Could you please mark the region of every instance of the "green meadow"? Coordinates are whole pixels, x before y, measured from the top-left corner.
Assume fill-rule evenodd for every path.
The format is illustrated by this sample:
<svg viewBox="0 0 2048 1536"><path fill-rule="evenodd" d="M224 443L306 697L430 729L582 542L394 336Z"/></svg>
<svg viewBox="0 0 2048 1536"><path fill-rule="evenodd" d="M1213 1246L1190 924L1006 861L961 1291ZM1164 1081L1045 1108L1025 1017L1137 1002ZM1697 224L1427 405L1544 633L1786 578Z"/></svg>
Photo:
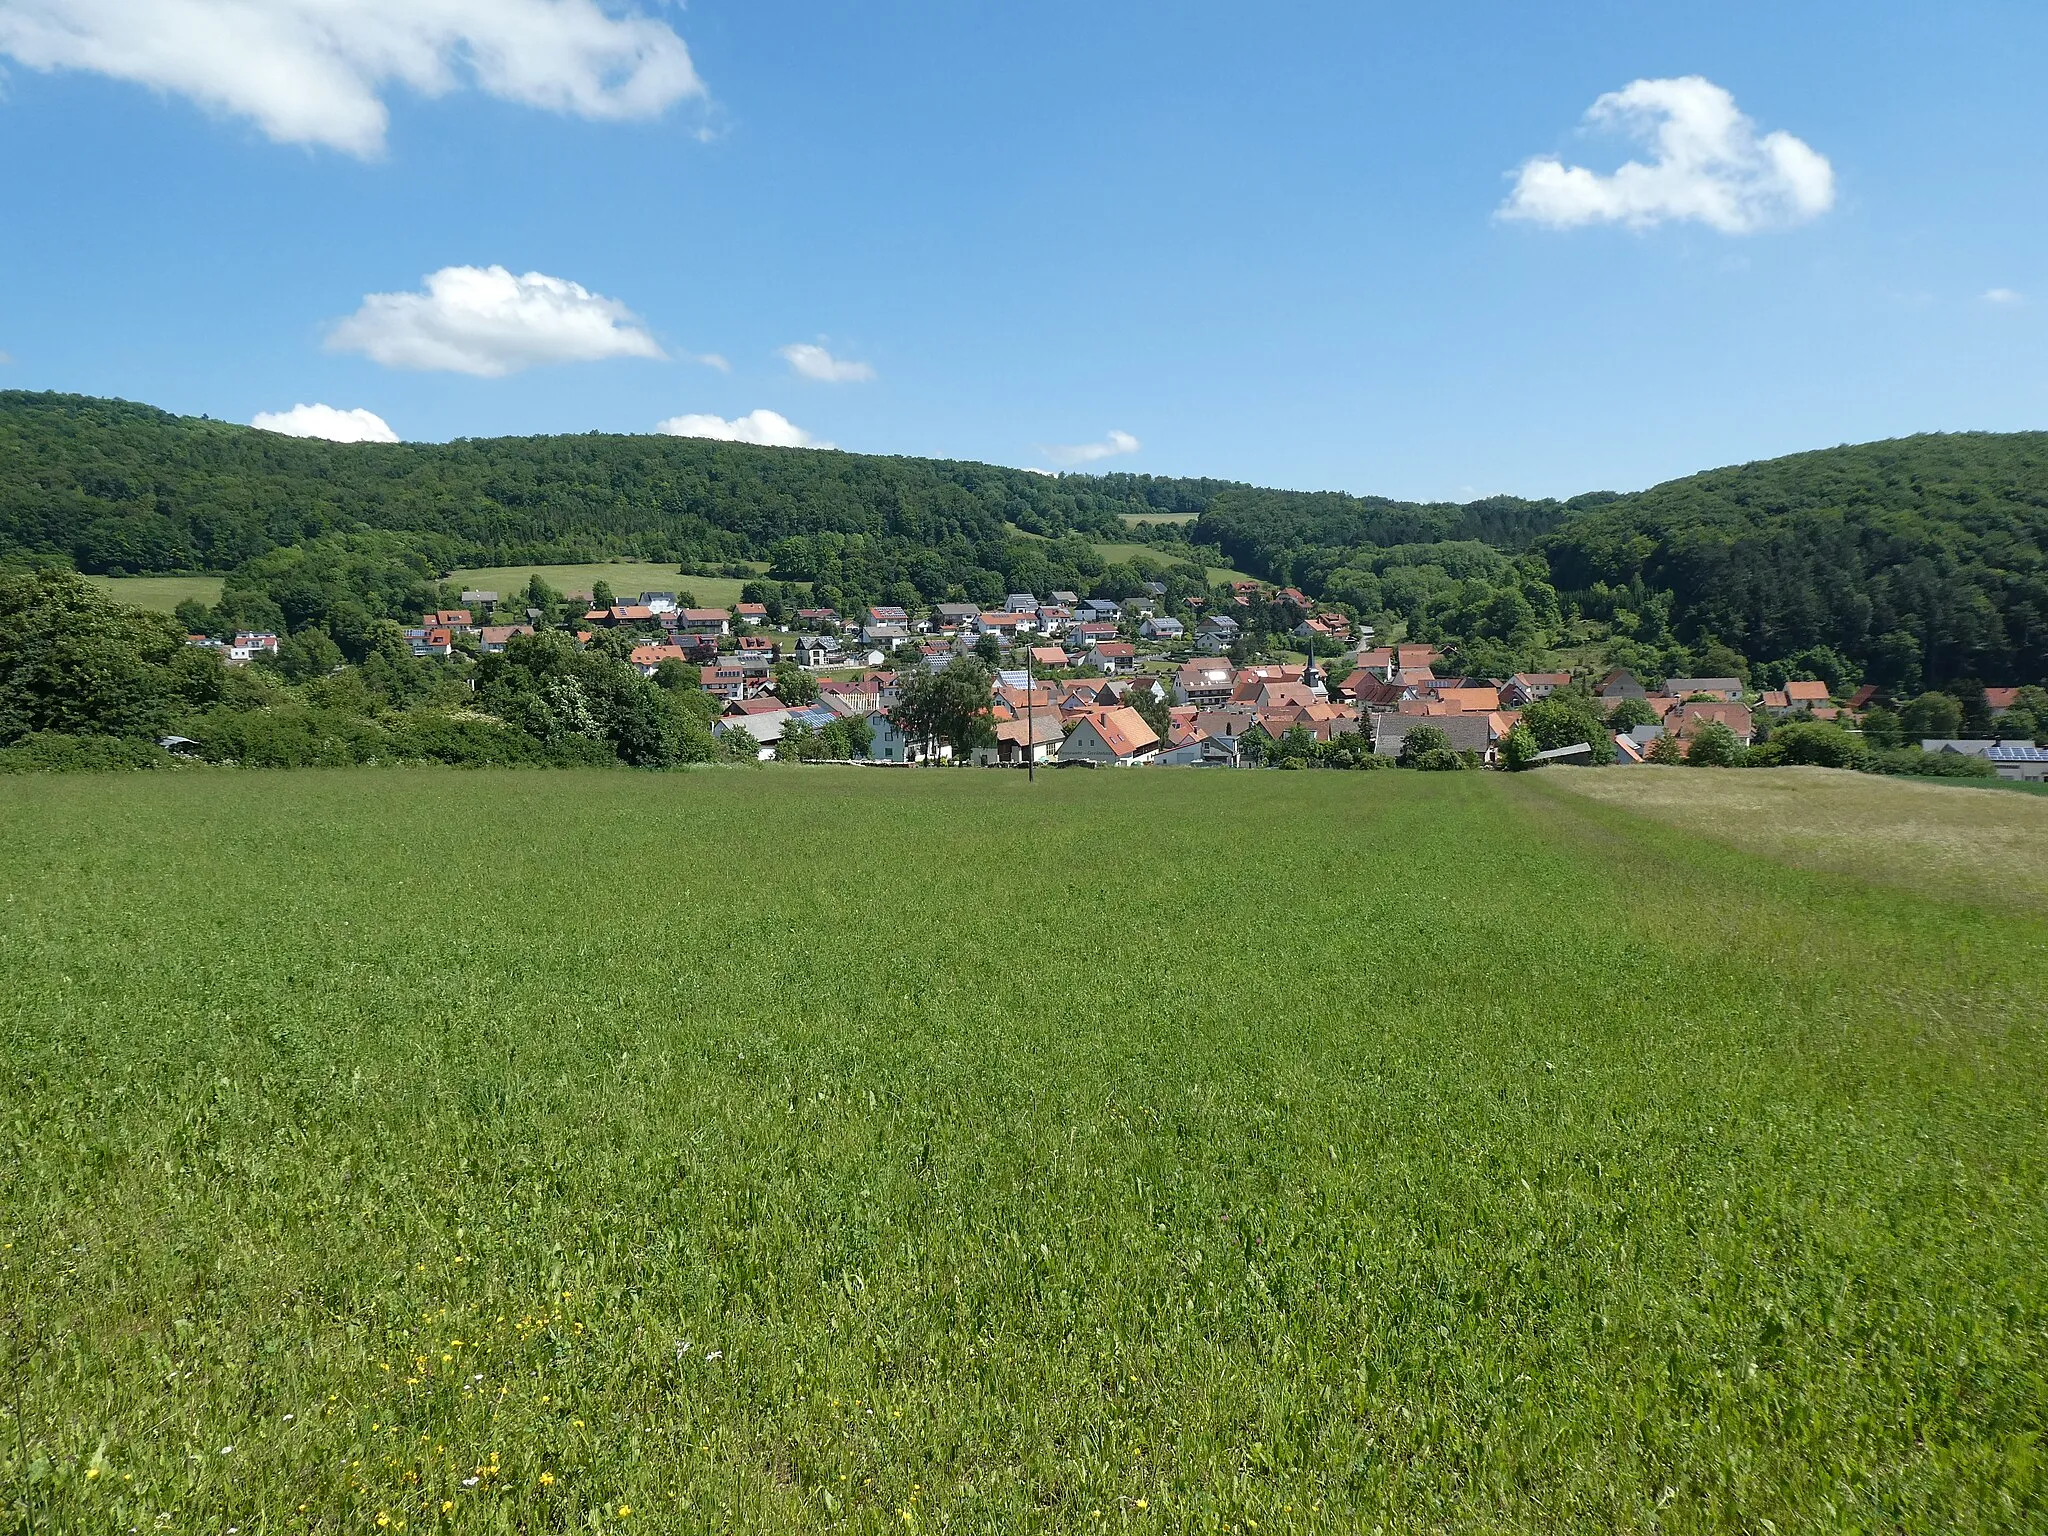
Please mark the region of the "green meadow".
<svg viewBox="0 0 2048 1536"><path fill-rule="evenodd" d="M37 1532L2012 1531L2048 1525L2047 923L2042 912L1793 866L1567 792L1543 774L1060 774L768 769L661 775L374 770L29 777L0 781L0 1309L6 1319L0 1529Z"/></svg>
<svg viewBox="0 0 2048 1536"><path fill-rule="evenodd" d="M190 600L211 606L219 602L224 582L221 575L186 575L121 577L89 575L84 579L105 591L116 600L136 607L168 613L174 611L180 603Z"/></svg>
<svg viewBox="0 0 2048 1536"><path fill-rule="evenodd" d="M608 583L620 601L630 601L647 591L688 592L704 606L728 608L740 602L744 579L680 574L674 564L625 561L578 565L543 565L461 569L450 573L446 580L463 588L496 591L507 601L524 589L535 573L559 592L591 593L597 581Z"/></svg>

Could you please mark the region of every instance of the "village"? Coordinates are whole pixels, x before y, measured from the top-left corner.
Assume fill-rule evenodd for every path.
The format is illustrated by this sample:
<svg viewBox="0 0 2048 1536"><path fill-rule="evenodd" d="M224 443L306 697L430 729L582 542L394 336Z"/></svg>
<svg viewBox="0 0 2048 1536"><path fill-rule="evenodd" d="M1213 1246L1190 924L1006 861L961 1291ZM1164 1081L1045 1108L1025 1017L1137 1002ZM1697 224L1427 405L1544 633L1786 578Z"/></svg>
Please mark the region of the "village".
<svg viewBox="0 0 2048 1536"><path fill-rule="evenodd" d="M973 656L989 668L991 731L960 757L976 766L1252 767L1270 760L1274 743L1357 740L1356 755L1397 760L1411 731L1432 726L1466 766L1500 767L1504 746L1528 706L1577 684L1605 725L1616 765L1681 759L1693 737L1711 725L1746 749L1771 723L1804 719L1853 726L1878 692L1867 685L1836 699L1821 681L1788 681L1781 689L1751 692L1736 676L1664 678L1655 688L1620 667L1596 673L1534 672L1493 679L1441 672L1445 655L1431 643L1375 644L1372 628L1317 606L1297 590L1240 582L1232 599L1244 608L1269 602L1297 621L1283 636L1305 659L1232 661L1227 652L1244 652L1244 625L1228 613L1164 614L1164 589L1115 602L1065 592L1010 595L1000 610L943 602L922 611L877 605L850 619L826 607L775 613L763 602L699 609L670 592L642 592L634 602L582 608L575 635L584 647L606 632L633 642L625 657L644 677L687 667L719 710L714 733L745 732L763 759L787 755L786 744L854 719L865 723L868 763L903 765L954 762L953 745L904 731L897 709L910 680ZM417 657L487 656L534 632L537 610L522 623L476 621L507 616L496 592L463 591L464 607L436 611L405 635ZM2048 781L2048 749L1996 738L1921 741L1922 750L1983 757L2002 778ZM277 650L277 636L249 634L216 644L231 664ZM1993 720L2014 706L2019 689L1985 690ZM1585 760L1591 744L1567 743L1540 756Z"/></svg>

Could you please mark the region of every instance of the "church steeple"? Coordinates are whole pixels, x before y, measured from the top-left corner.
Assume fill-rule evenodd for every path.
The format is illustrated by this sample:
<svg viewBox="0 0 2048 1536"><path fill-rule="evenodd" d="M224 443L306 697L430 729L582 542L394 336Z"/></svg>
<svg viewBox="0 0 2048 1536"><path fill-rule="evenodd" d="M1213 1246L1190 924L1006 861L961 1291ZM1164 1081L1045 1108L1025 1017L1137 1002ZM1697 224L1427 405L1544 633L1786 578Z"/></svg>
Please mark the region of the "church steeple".
<svg viewBox="0 0 2048 1536"><path fill-rule="evenodd" d="M1302 676L1302 683L1311 693L1318 697L1327 697L1327 687L1324 673L1316 667L1313 635L1308 636L1308 661Z"/></svg>

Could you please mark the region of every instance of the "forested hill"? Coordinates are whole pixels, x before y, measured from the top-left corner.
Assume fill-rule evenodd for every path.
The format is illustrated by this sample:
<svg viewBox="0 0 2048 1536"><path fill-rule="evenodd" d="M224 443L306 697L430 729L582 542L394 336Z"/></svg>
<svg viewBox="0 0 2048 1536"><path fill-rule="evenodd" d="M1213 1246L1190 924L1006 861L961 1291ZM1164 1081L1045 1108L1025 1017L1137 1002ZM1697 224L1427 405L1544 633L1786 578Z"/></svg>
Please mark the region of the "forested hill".
<svg viewBox="0 0 2048 1536"><path fill-rule="evenodd" d="M0 391L0 550L63 555L85 571L228 570L271 549L358 526L426 535L452 563L508 564L619 556L673 559L767 558L779 539L823 534L903 541L956 556L1025 533L1126 538L1122 512L1199 512L1228 483L1131 475L1056 477L983 464L768 448L662 436L579 435L391 445L343 444L287 437L202 418L177 417L143 405L77 396Z"/></svg>
<svg viewBox="0 0 2048 1536"><path fill-rule="evenodd" d="M1785 657L1818 646L1855 660L1874 681L1897 687L1969 677L2002 684L2048 680L2048 433L1928 435L1813 452L1696 475L1580 510L1540 543L1554 585L1596 616L1640 614L1653 594L1667 594L1671 622L1688 638L1710 634L1749 658Z"/></svg>
<svg viewBox="0 0 2048 1536"><path fill-rule="evenodd" d="M89 397L0 392L0 564L67 562L89 572L229 571L258 586L305 579L293 547L318 556L322 582L362 586L347 570L382 569L399 612L427 569L634 557L673 562L768 561L776 578L807 581L832 602L998 600L1004 590L1135 591L1131 567L1105 567L1093 541L1145 538L1194 582L1207 549L1261 576L1456 647L1459 663L1486 674L1539 661L1549 646L1604 640L1611 656L1659 673L1746 662L1908 688L1967 678L2004 684L2048 679L2048 434L1925 436L1817 452L1691 476L1637 494L1433 504L1142 475L1049 475L979 464L605 434L392 445L345 445L306 440ZM1199 513L1190 525L1134 531L1124 513Z"/></svg>

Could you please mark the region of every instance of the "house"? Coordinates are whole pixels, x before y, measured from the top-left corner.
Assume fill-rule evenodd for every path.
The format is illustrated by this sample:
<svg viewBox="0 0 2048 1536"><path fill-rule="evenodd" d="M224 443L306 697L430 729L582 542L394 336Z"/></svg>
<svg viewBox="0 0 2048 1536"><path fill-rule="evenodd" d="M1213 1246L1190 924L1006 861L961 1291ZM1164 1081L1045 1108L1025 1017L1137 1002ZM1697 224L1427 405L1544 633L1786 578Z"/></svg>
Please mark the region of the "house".
<svg viewBox="0 0 2048 1536"><path fill-rule="evenodd" d="M1359 670L1372 672L1383 680L1391 680L1398 668L1398 660L1393 647L1380 646L1359 649L1355 658L1355 667Z"/></svg>
<svg viewBox="0 0 2048 1536"><path fill-rule="evenodd" d="M770 621L766 604L742 602L734 607L733 612L737 620L743 623L756 626L765 625Z"/></svg>
<svg viewBox="0 0 2048 1536"><path fill-rule="evenodd" d="M1155 617L1144 620L1139 629L1140 636L1148 641L1167 642L1185 638L1185 628L1180 620L1169 617Z"/></svg>
<svg viewBox="0 0 2048 1536"><path fill-rule="evenodd" d="M1426 717L1392 713L1373 716L1373 749L1376 756L1397 757L1408 733L1422 725L1442 730L1454 751L1479 753L1484 761L1493 762L1495 755L1497 717L1478 713L1453 713Z"/></svg>
<svg viewBox="0 0 2048 1536"><path fill-rule="evenodd" d="M1153 761L1156 766L1228 767L1233 768L1241 766L1240 737L1219 734L1195 735L1160 753Z"/></svg>
<svg viewBox="0 0 2048 1536"><path fill-rule="evenodd" d="M674 592L658 591L650 591L639 594L639 606L645 607L657 616L674 613L679 607L677 596Z"/></svg>
<svg viewBox="0 0 2048 1536"><path fill-rule="evenodd" d="M766 657L772 662L780 657L780 643L770 636L756 635L739 636L735 642L735 652L743 656L757 655Z"/></svg>
<svg viewBox="0 0 2048 1536"><path fill-rule="evenodd" d="M1879 690L1875 685L1866 684L1858 687L1850 697L1848 708L1852 711L1859 712L1869 707L1878 698ZM1987 694L1993 690L1987 690ZM2012 692L2017 693L2016 689Z"/></svg>
<svg viewBox="0 0 2048 1536"><path fill-rule="evenodd" d="M1454 686L1436 688L1435 693L1436 702L1449 707L1449 711L1490 713L1501 708L1503 701L1501 691L1491 687Z"/></svg>
<svg viewBox="0 0 2048 1536"><path fill-rule="evenodd" d="M1519 708L1547 697L1558 689L1568 686L1572 675L1566 671L1545 673L1518 673L1508 679L1501 689L1502 701Z"/></svg>
<svg viewBox="0 0 2048 1536"><path fill-rule="evenodd" d="M2016 687L1988 687L1984 690L1987 707L1994 718L2001 716L2016 706L2020 689Z"/></svg>
<svg viewBox="0 0 2048 1536"><path fill-rule="evenodd" d="M1120 617L1121 611L1118 604L1108 600L1091 598L1081 605L1081 610L1089 616L1089 622L1105 622L1114 624Z"/></svg>
<svg viewBox="0 0 2048 1536"><path fill-rule="evenodd" d="M465 589L459 593L461 602L467 607L473 608L482 607L493 607L500 602L499 592L479 589Z"/></svg>
<svg viewBox="0 0 2048 1536"><path fill-rule="evenodd" d="M1783 690L1765 690L1759 696L1759 707L1774 716L1789 713L1793 708Z"/></svg>
<svg viewBox="0 0 2048 1536"><path fill-rule="evenodd" d="M1112 675L1134 671L1136 663L1136 646L1128 642L1106 641L1097 644L1087 653L1086 664L1107 674Z"/></svg>
<svg viewBox="0 0 2048 1536"><path fill-rule="evenodd" d="M1327 622L1322 618L1304 619L1289 632L1293 637L1314 643L1333 645L1342 645L1348 626L1340 628Z"/></svg>
<svg viewBox="0 0 2048 1536"><path fill-rule="evenodd" d="M2032 783L2048 783L2048 749L2038 747L2029 742L2019 743L2000 742L1982 755L1992 764L2000 779Z"/></svg>
<svg viewBox="0 0 2048 1536"><path fill-rule="evenodd" d="M975 749L971 759L976 766L1020 766L1050 764L1063 742L1063 725L1058 713L1049 711L1035 711L1028 716L999 723L995 732L996 740L992 745Z"/></svg>
<svg viewBox="0 0 2048 1536"><path fill-rule="evenodd" d="M1088 646L1105 641L1113 641L1119 637L1120 629L1116 624L1093 622L1076 625L1072 632L1072 639L1077 645Z"/></svg>
<svg viewBox="0 0 2048 1536"><path fill-rule="evenodd" d="M1007 612L1018 614L1035 614L1040 606L1035 596L1027 593L1011 593L1006 596L1004 607Z"/></svg>
<svg viewBox="0 0 2048 1536"><path fill-rule="evenodd" d="M866 624L871 625L896 625L908 628L910 623L909 615L904 608L894 605L877 605L868 607L866 614Z"/></svg>
<svg viewBox="0 0 2048 1536"><path fill-rule="evenodd" d="M452 629L468 629L475 626L471 611L465 607L451 610L439 610L425 616L422 623L429 627L436 627Z"/></svg>
<svg viewBox="0 0 2048 1536"><path fill-rule="evenodd" d="M1728 677L1710 678L1669 678L1662 691L1683 700L1702 693L1715 701L1738 704L1742 701L1743 689L1740 679ZM1788 695L1797 703L1799 696L1790 691L1796 687L1807 687L1819 685L1798 684L1787 686ZM1826 703L1826 692L1823 686L1819 702Z"/></svg>
<svg viewBox="0 0 2048 1536"><path fill-rule="evenodd" d="M1195 635L1197 642L1221 650L1227 649L1237 641L1241 633L1241 627L1235 619L1227 615L1215 614L1205 616L1197 623Z"/></svg>
<svg viewBox="0 0 2048 1536"><path fill-rule="evenodd" d="M1053 605L1044 605L1037 610L1037 619L1040 632L1049 636L1061 634L1072 620L1072 612L1065 607Z"/></svg>
<svg viewBox="0 0 2048 1536"><path fill-rule="evenodd" d="M1667 723L1680 738L1689 739L1700 726L1710 721L1716 721L1728 727L1743 747L1750 746L1754 736L1753 718L1750 709L1738 703L1714 701L1681 704L1667 719Z"/></svg>
<svg viewBox="0 0 2048 1536"><path fill-rule="evenodd" d="M485 654L500 654L504 652L510 640L517 636L532 636L535 632L531 624L518 625L484 626L479 633L480 647Z"/></svg>
<svg viewBox="0 0 2048 1536"><path fill-rule="evenodd" d="M1030 648L1028 654L1033 667L1055 670L1065 669L1073 664L1065 649L1055 646L1040 646Z"/></svg>
<svg viewBox="0 0 2048 1536"><path fill-rule="evenodd" d="M746 697L748 680L746 673L736 666L715 665L700 667L700 689L716 698L736 703Z"/></svg>
<svg viewBox="0 0 2048 1536"><path fill-rule="evenodd" d="M1396 672L1430 672L1442 655L1435 645L1419 645L1401 645L1394 648Z"/></svg>
<svg viewBox="0 0 2048 1536"><path fill-rule="evenodd" d="M446 657L452 654L453 631L445 627L406 630L404 634L415 657ZM240 636L235 647L230 648L228 659L232 661L237 659L236 652L240 645Z"/></svg>
<svg viewBox="0 0 2048 1536"><path fill-rule="evenodd" d="M1061 589L1055 589L1051 594L1051 604L1061 607L1071 610L1077 608L1081 601L1076 593Z"/></svg>
<svg viewBox="0 0 2048 1536"><path fill-rule="evenodd" d="M979 606L968 603L939 603L933 610L936 627L943 634L954 634L973 626L980 613Z"/></svg>
<svg viewBox="0 0 2048 1536"><path fill-rule="evenodd" d="M835 630L841 627L840 617L836 610L826 607L812 607L797 610L797 618L800 624L816 630Z"/></svg>
<svg viewBox="0 0 2048 1536"><path fill-rule="evenodd" d="M1827 707L1831 701L1827 686L1823 681L1794 681L1786 683L1784 690L1788 710L1811 710ZM1669 691L1685 696L1679 689L1673 688Z"/></svg>
<svg viewBox="0 0 2048 1536"><path fill-rule="evenodd" d="M736 731L743 732L753 737L759 749L758 755L764 760L772 756L774 745L779 742L794 711L775 699L765 698L732 703L712 725L713 735L722 737Z"/></svg>
<svg viewBox="0 0 2048 1536"><path fill-rule="evenodd" d="M613 625L628 624L645 625L659 622L660 618L653 610L643 605L618 605L608 610L608 622Z"/></svg>
<svg viewBox="0 0 2048 1536"><path fill-rule="evenodd" d="M1135 766L1151 762L1161 746L1157 735L1134 708L1123 706L1098 710L1080 717L1059 748L1057 759L1061 765L1084 764L1096 766Z"/></svg>
<svg viewBox="0 0 2048 1536"><path fill-rule="evenodd" d="M808 668L819 668L828 665L837 650L836 641L822 634L805 634L798 637L793 652L793 657L799 664Z"/></svg>
<svg viewBox="0 0 2048 1536"><path fill-rule="evenodd" d="M1176 702L1202 708L1218 707L1229 702L1235 681L1235 671L1231 664L1224 658L1197 658L1182 665L1175 674L1173 696Z"/></svg>
<svg viewBox="0 0 2048 1536"><path fill-rule="evenodd" d="M985 612L978 615L975 625L980 633L994 635L1005 644L1011 644L1027 624L1035 630L1035 615L1029 616L1009 611Z"/></svg>
<svg viewBox="0 0 2048 1536"><path fill-rule="evenodd" d="M868 624L863 626L862 637L865 644L884 650L909 641L910 633L908 626L891 624Z"/></svg>
<svg viewBox="0 0 2048 1536"><path fill-rule="evenodd" d="M644 675L651 678L663 662L673 660L679 663L687 663L689 656L682 647L670 644L637 646L630 653L627 661Z"/></svg>
<svg viewBox="0 0 2048 1536"><path fill-rule="evenodd" d="M679 611L674 626L680 633L696 635L724 636L730 633L731 623L730 616L724 610L710 609L687 609Z"/></svg>
<svg viewBox="0 0 2048 1536"><path fill-rule="evenodd" d="M1612 704L1627 698L1642 700L1648 698L1648 692L1637 678L1629 670L1617 668L1607 674L1595 690L1596 696L1602 700Z"/></svg>
<svg viewBox="0 0 2048 1536"><path fill-rule="evenodd" d="M1157 600L1149 594L1144 596L1136 596L1125 599L1120 606L1122 613L1133 619L1141 620L1152 617L1157 613Z"/></svg>
<svg viewBox="0 0 2048 1536"><path fill-rule="evenodd" d="M872 733L870 756L872 761L909 764L930 761L950 761L953 753L950 745L940 742L933 745L922 740L908 737L887 714L879 713L870 718Z"/></svg>

